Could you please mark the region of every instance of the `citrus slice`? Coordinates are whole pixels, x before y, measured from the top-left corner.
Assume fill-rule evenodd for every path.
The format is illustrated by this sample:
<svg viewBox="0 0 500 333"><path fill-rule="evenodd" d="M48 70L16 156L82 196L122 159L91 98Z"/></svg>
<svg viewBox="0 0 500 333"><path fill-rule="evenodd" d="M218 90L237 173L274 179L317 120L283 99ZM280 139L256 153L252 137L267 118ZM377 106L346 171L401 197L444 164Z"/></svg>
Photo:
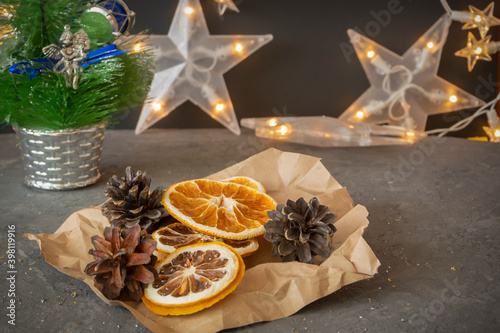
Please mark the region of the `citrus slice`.
<svg viewBox="0 0 500 333"><path fill-rule="evenodd" d="M163 193L162 203L171 215L180 222L202 233L228 239L246 239L265 234L264 224L268 222L267 211L276 209L276 201L266 194L258 191L247 186L233 183L206 179L197 179L178 183L171 186Z"/></svg>
<svg viewBox="0 0 500 333"><path fill-rule="evenodd" d="M168 253L163 252L156 249L153 253L153 255L157 257L157 262L162 261L168 254Z"/></svg>
<svg viewBox="0 0 500 333"><path fill-rule="evenodd" d="M252 178L244 176L235 176L237 177L232 177L224 180L225 182L229 182L242 185L248 186L261 192L266 193L266 190L262 183L261 183L257 181Z"/></svg>
<svg viewBox="0 0 500 333"><path fill-rule="evenodd" d="M234 249L227 245L221 243L211 242L213 243L195 244L179 248L157 264L156 269L158 273L158 278L144 289L143 303L153 312L160 315L183 315L197 312L214 304L224 298L235 289L243 277L245 268L243 260Z"/></svg>
<svg viewBox="0 0 500 333"><path fill-rule="evenodd" d="M219 242L224 243L232 247L242 256L248 256L257 250L259 246L258 240L254 238L245 240L230 240L203 234L181 223L177 222L161 228L153 232L152 236L157 242L157 250L168 254L174 252L177 248L188 245L201 243L214 242Z"/></svg>

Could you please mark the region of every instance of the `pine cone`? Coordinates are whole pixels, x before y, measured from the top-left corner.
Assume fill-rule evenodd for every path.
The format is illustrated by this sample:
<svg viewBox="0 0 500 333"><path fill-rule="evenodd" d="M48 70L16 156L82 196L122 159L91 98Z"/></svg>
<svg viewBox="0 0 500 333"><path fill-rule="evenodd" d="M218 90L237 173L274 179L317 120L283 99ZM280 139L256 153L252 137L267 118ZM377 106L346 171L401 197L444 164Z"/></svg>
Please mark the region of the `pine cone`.
<svg viewBox="0 0 500 333"><path fill-rule="evenodd" d="M109 299L115 299L121 296L128 294L135 300L140 300L143 294L143 290L142 283L146 284L151 283L158 277L154 265L156 262L156 256L152 255L156 247L156 242L150 237L140 237L141 228L137 224L136 226L128 230L124 238L122 238L120 228L114 227L106 227L104 231L104 239L99 236L92 236L92 242L95 248L89 250L89 254L93 255L96 260L88 264L84 270L86 274L96 277L97 286L102 293Z"/></svg>
<svg viewBox="0 0 500 333"><path fill-rule="evenodd" d="M168 214L161 202L163 191L162 187L158 187L150 194L150 186L151 180L145 172L138 171L135 174L131 167L126 167L126 176L121 178L115 175L110 178L105 189L105 195L111 198L102 207L103 215L108 218L113 226L127 229L139 224L143 229L147 229L152 223L156 223Z"/></svg>
<svg viewBox="0 0 500 333"><path fill-rule="evenodd" d="M267 232L263 237L273 244L273 255L281 257L284 262L297 260L306 263L313 263L313 256L319 255L325 258L329 256L331 235L337 230L333 224L336 218L334 214L329 212L329 208L323 205L320 205L318 200L315 196L307 203L302 197L296 201L288 200L286 206L282 204L278 205L276 210L268 211L268 216L271 220L267 222L264 226Z"/></svg>

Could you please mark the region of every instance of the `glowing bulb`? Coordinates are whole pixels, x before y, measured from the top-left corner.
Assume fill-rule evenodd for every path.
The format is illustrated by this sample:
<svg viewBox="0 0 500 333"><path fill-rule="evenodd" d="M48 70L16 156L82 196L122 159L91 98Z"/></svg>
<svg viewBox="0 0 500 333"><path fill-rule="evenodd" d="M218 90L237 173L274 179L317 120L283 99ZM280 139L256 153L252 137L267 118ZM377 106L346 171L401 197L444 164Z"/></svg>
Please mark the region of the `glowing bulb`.
<svg viewBox="0 0 500 333"><path fill-rule="evenodd" d="M224 110L225 106L224 104L220 103L219 103L215 106L215 110L218 112L220 112Z"/></svg>
<svg viewBox="0 0 500 333"><path fill-rule="evenodd" d="M409 137L414 137L415 135L415 133L411 131L410 131L405 134Z"/></svg>
<svg viewBox="0 0 500 333"><path fill-rule="evenodd" d="M356 113L356 118L360 119L360 120L364 118L365 117L365 113L363 111L359 111L357 112Z"/></svg>
<svg viewBox="0 0 500 333"><path fill-rule="evenodd" d="M158 102L154 102L152 105L154 111L160 111L162 107L162 105Z"/></svg>
<svg viewBox="0 0 500 333"><path fill-rule="evenodd" d="M192 7L188 6L184 8L184 13L189 16L194 13L194 9Z"/></svg>
<svg viewBox="0 0 500 333"><path fill-rule="evenodd" d="M370 63L374 65L377 69L387 75L390 73L391 69L385 61L378 55L372 50L371 50L366 53L368 59L370 59Z"/></svg>
<svg viewBox="0 0 500 333"><path fill-rule="evenodd" d="M285 135L289 132L288 126L284 125L283 125L279 128L281 129L276 130L276 133L278 133L284 136Z"/></svg>
<svg viewBox="0 0 500 333"><path fill-rule="evenodd" d="M235 51L239 53L241 53L243 50L243 45L240 43L236 43L235 47Z"/></svg>
<svg viewBox="0 0 500 333"><path fill-rule="evenodd" d="M458 99L456 95L452 95L449 97L449 101L452 103L456 103L458 100Z"/></svg>
<svg viewBox="0 0 500 333"><path fill-rule="evenodd" d="M500 138L500 129L496 129L494 132L494 136L497 138Z"/></svg>
<svg viewBox="0 0 500 333"><path fill-rule="evenodd" d="M133 48L133 52L138 53L142 51L142 44L140 43L138 43L134 45Z"/></svg>
<svg viewBox="0 0 500 333"><path fill-rule="evenodd" d="M474 21L478 23L482 21L480 20L482 20L480 15L476 15L474 19Z"/></svg>
<svg viewBox="0 0 500 333"><path fill-rule="evenodd" d="M482 48L481 47L477 47L475 51L473 52L478 55L482 53Z"/></svg>
<svg viewBox="0 0 500 333"><path fill-rule="evenodd" d="M269 120L268 123L269 126L273 127L277 126L277 119L275 118L273 118Z"/></svg>
<svg viewBox="0 0 500 333"><path fill-rule="evenodd" d="M434 42L430 41L432 42L428 42L427 44L427 48L430 49L434 48L435 45Z"/></svg>

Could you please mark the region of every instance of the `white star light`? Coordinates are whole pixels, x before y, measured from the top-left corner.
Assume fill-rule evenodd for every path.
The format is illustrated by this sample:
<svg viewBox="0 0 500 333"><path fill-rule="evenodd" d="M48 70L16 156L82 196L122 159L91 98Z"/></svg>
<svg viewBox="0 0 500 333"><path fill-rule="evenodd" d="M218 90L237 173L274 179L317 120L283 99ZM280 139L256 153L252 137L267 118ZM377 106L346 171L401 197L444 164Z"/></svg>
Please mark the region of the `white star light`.
<svg viewBox="0 0 500 333"><path fill-rule="evenodd" d="M150 40L156 48L157 54L157 69L147 98L142 110L135 132L139 134L167 115L180 105L189 100L198 106L209 115L234 133L240 135L240 130L229 94L222 75L272 39L272 35L230 35L210 36L199 0L180 0L167 36L151 36Z"/></svg>
<svg viewBox="0 0 500 333"><path fill-rule="evenodd" d="M426 122L428 115L444 113L484 105L483 101L473 96L447 81L437 76L443 46L446 39L451 20L449 15L445 14L401 56L394 53L352 30L348 31L351 41L371 85L339 118L344 120L378 124L386 124L404 127L409 130L425 131Z"/></svg>
<svg viewBox="0 0 500 333"><path fill-rule="evenodd" d="M467 46L464 48L455 52L455 56L463 57L467 58L468 68L469 72L471 72L478 60L492 61L492 58L488 52L491 36L487 36L484 38L478 41L475 37L473 33L469 32Z"/></svg>
<svg viewBox="0 0 500 333"><path fill-rule="evenodd" d="M239 10L232 0L215 0L213 1L217 4L218 10L218 14L221 16L223 16L226 10L229 9L237 13L239 13Z"/></svg>
<svg viewBox="0 0 500 333"><path fill-rule="evenodd" d="M481 38L485 38L491 26L495 26L500 25L500 19L493 16L494 8L494 2L492 2L482 11L473 6L469 6L470 13L469 19L462 28L465 30L477 28L480 32Z"/></svg>

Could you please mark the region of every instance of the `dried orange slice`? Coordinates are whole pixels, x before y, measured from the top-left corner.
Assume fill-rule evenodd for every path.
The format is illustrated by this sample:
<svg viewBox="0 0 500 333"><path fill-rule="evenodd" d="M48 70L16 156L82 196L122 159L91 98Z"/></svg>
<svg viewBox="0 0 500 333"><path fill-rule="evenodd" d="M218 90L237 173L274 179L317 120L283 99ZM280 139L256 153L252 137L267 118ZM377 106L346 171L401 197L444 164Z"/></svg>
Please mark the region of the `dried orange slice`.
<svg viewBox="0 0 500 333"><path fill-rule="evenodd" d="M264 224L268 221L267 211L276 209L276 201L266 194L258 191L247 186L233 183L206 179L199 179L182 182L172 185L164 193L162 199L163 204L170 214L180 222L202 233L228 239L246 239L265 234Z"/></svg>
<svg viewBox="0 0 500 333"><path fill-rule="evenodd" d="M235 176L237 177L232 177L224 180L225 182L229 182L238 184L248 186L257 190L261 192L266 193L266 190L262 183L259 182L250 177L242 176Z"/></svg>
<svg viewBox="0 0 500 333"><path fill-rule="evenodd" d="M154 282L148 285L144 290L143 303L153 312L160 315L183 315L197 312L214 304L224 298L235 289L243 277L245 269L243 260L234 249L227 245L220 243L213 242L211 243L197 244L181 247L157 264L156 268L159 276Z"/></svg>
<svg viewBox="0 0 500 333"><path fill-rule="evenodd" d="M168 254L174 252L177 248L188 245L201 243L214 242L219 242L224 243L234 248L242 257L250 255L258 249L259 245L258 241L254 238L245 240L230 240L203 234L181 223L177 222L161 228L153 232L152 236L157 242L157 250Z"/></svg>

